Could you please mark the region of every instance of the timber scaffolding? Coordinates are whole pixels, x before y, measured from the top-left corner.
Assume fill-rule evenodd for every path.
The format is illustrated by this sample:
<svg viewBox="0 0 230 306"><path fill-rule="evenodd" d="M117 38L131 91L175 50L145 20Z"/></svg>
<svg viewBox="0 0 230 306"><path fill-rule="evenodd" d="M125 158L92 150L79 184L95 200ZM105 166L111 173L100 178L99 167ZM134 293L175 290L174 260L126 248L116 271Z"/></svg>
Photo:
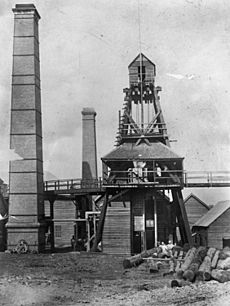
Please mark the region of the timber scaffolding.
<svg viewBox="0 0 230 306"><path fill-rule="evenodd" d="M106 192L109 191L113 196L108 202L125 193L131 189L136 190L137 188L152 189L158 190L170 188L171 190L180 188L189 187L195 188L196 187L206 188L217 187L230 187L230 172L226 171L207 172L193 171L182 171L176 175L179 180L175 181L175 171L162 171L161 176L155 171L146 171L141 177L136 174L129 171L120 171L120 173L114 173L116 176L116 181L106 180L101 178L97 179L72 179L52 180L44 182L44 200L48 200L50 203L52 211L50 221L52 222L51 231L54 234L53 222L74 222L76 227L81 223L85 223L86 235L86 250L89 251L92 249L92 244L96 237L98 225L105 217L103 207L99 207L99 204L102 199L106 197ZM54 218L53 209L54 202L57 200L67 201L71 200L74 202L83 197L87 197L88 196L96 196L98 197L94 200L93 211L85 211L85 218L57 219ZM151 183L147 179L149 174L154 179ZM52 239L52 248L54 251L54 235Z"/></svg>
<svg viewBox="0 0 230 306"><path fill-rule="evenodd" d="M230 171L215 171L211 172L203 171L181 171L179 174L178 171L161 171L161 176L155 171L146 171L140 178L136 173L128 171L114 171L114 175L116 175L116 180L103 180L102 178L96 179L83 180L79 178L77 179L72 179L50 180L44 182L44 191L45 199L49 200L50 197L55 196L60 197L63 195L86 195L84 194L96 195L103 194L106 190L106 188L123 188L148 187L157 189L178 187L185 188L197 188L204 187L202 188L221 187L230 187ZM148 177L151 173L152 181L148 181ZM174 180L175 174L177 174L175 179ZM60 198L64 200L64 197Z"/></svg>

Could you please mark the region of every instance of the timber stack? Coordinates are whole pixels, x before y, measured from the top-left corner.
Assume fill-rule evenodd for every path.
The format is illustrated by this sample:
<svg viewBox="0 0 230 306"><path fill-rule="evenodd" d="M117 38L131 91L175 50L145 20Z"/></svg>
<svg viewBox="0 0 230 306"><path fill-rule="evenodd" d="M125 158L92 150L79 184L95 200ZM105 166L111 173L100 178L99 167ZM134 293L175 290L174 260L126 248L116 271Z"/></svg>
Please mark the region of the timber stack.
<svg viewBox="0 0 230 306"><path fill-rule="evenodd" d="M222 250L218 250L214 248L209 248L201 247L197 248L193 247L187 253L182 264L175 269L175 274L176 278L171 281L171 287L180 287L192 282L197 281L206 281L215 280L222 283L230 281L230 249L228 246Z"/></svg>
<svg viewBox="0 0 230 306"><path fill-rule="evenodd" d="M210 247L211 248L199 246L198 248L194 247L190 248L186 253L183 248L177 247L173 248L169 257L162 253L160 248L154 248L128 258L123 261L123 266L125 269L135 267L145 262L148 264L150 273L158 272L161 266L160 263L163 261L168 263L168 272L164 272L162 276L169 275L174 275L174 278L171 282L171 287L181 287L194 282L215 280L222 283L230 281L230 248L226 247L222 250Z"/></svg>

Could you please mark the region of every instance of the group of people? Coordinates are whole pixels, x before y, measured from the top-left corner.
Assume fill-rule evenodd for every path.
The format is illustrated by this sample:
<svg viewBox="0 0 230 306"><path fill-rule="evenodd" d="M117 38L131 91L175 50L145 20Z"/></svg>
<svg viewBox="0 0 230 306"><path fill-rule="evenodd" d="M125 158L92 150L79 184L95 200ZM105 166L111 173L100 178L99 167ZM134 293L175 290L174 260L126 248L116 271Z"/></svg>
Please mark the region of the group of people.
<svg viewBox="0 0 230 306"><path fill-rule="evenodd" d="M169 239L168 244L166 244L163 242L160 243L159 246L161 253L163 257L171 257L172 255L172 250L174 246L175 246L171 240L170 241Z"/></svg>
<svg viewBox="0 0 230 306"><path fill-rule="evenodd" d="M71 239L71 246L72 250L78 251L82 251L86 250L86 241L84 239L80 238L76 240L74 234Z"/></svg>

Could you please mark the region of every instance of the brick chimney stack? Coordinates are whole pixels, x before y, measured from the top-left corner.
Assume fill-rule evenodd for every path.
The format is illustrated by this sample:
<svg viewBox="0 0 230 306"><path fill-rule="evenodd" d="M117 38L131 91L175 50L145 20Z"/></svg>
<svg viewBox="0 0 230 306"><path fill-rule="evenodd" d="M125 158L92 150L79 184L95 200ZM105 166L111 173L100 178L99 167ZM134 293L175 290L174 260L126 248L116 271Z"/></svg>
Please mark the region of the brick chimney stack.
<svg viewBox="0 0 230 306"><path fill-rule="evenodd" d="M96 139L96 124L95 120L96 114L95 110L92 108L83 108L82 113L82 127L83 131L82 146L82 179L84 180L93 179L97 179L98 177L97 166L97 160Z"/></svg>
<svg viewBox="0 0 230 306"><path fill-rule="evenodd" d="M13 8L14 18L13 68L12 77L11 121L10 142L10 148L20 155L22 159L10 162L9 179L9 211L10 217L7 225L8 237L8 249L13 249L21 239L25 240L31 250L42 250L45 242L45 227L43 222L44 216L43 187L43 163L42 140L41 98L40 93L40 73L39 50L38 23L40 16L33 4L18 4Z"/></svg>

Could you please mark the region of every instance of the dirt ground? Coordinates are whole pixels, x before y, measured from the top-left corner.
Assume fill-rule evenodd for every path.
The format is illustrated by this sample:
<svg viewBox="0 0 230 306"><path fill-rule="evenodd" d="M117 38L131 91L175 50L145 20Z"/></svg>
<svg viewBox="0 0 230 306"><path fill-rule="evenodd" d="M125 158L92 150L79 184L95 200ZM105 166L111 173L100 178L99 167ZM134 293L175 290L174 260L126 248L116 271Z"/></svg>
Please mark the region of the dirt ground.
<svg viewBox="0 0 230 306"><path fill-rule="evenodd" d="M225 306L230 305L230 283L220 284L214 281L204 283L194 284L181 288L170 288L170 282L173 277L169 276L163 277L163 273L167 270L167 264L161 267L160 272L153 274L149 273L148 267L145 263L135 268L125 270L122 265L124 257L106 255L99 253L85 253L72 252L68 253L40 254L24 254L18 255L14 254L0 253L0 305L24 305L42 306L55 305L90 305L99 306L110 305L114 306L123 305L163 305L167 306L174 305L218 305Z"/></svg>

